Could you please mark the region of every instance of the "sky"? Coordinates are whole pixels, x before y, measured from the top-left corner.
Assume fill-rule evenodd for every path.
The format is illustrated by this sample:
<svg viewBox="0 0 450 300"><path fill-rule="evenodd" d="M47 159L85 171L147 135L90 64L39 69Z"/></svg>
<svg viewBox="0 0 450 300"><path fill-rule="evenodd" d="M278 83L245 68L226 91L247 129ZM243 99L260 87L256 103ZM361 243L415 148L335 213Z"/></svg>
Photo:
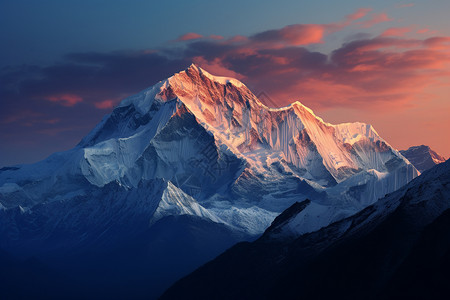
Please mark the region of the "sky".
<svg viewBox="0 0 450 300"><path fill-rule="evenodd" d="M0 167L35 162L55 152L71 149L106 115L123 99L144 89L186 68L193 62L215 75L232 76L242 81L269 106L280 107L299 100L327 122L338 123L359 121L371 124L384 139L398 150L425 143L445 157L450 158L450 28L448 21L450 2L445 0L415 1L276 1L184 1L40 0L0 0Z"/></svg>

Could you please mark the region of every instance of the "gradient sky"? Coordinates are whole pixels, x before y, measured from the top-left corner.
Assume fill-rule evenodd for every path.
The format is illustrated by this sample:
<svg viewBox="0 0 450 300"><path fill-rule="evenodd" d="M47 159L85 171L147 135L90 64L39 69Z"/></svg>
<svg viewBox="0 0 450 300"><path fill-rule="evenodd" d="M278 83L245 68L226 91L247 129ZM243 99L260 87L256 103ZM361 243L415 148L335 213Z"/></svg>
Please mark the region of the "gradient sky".
<svg viewBox="0 0 450 300"><path fill-rule="evenodd" d="M215 75L233 76L241 80L256 94L263 92L270 98L261 99L271 106L284 106L298 99L326 121L333 123L360 121L372 124L381 136L399 150L421 144L429 145L447 159L450 155L450 28L448 20L450 2L444 0L407 2L383 1L242 1L144 1L0 0L0 138L0 166L35 162L55 152L72 148L121 100L185 68L193 61Z"/></svg>

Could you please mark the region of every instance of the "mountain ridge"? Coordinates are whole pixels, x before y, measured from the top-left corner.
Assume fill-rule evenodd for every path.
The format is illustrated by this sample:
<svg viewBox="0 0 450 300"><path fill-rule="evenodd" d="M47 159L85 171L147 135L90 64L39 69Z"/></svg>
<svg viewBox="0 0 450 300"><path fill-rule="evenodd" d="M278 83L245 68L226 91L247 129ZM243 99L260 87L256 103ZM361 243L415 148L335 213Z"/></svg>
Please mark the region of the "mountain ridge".
<svg viewBox="0 0 450 300"><path fill-rule="evenodd" d="M268 220L294 202L295 198L311 198L327 212L331 220L356 211L406 183L418 174L405 158L378 135L371 125L360 123L346 123L335 125L326 123L298 101L284 108L268 109L244 85L235 79L214 76L192 64L186 69L123 101L88 134L74 149L53 155L40 163L0 171L0 185L3 181L3 198L21 199L10 203L24 207L34 206L51 190L70 198L73 193L82 193L86 183L100 187L113 181L129 189L136 188L141 180L164 179L170 181L215 215L226 224L239 227L245 231L251 227L252 235L261 232L269 225ZM241 226L235 221L250 213L255 213L265 223ZM284 196L280 197L279 184L284 181L287 189ZM226 198L232 199L228 210L220 209ZM7 208L9 200L5 199L0 203ZM14 182L14 178L26 184L21 186ZM7 192L12 186L16 189L11 193Z"/></svg>
<svg viewBox="0 0 450 300"><path fill-rule="evenodd" d="M297 220L302 229L288 233L295 235L312 232L354 214L415 178L419 173L402 155L379 136L372 126L362 123L347 123L336 125L326 123L309 109L298 102L281 109L269 109L243 84L233 78L217 77L194 65L136 94L126 98L71 150L55 154L35 164L0 169L0 250L15 254L24 259L33 256L53 265L52 257L60 256L69 248L80 261L86 252L100 253L119 247L132 237L144 240L137 243L144 261L159 266L141 271L148 276L162 271L173 262L173 257L164 254L179 246L175 240L157 238L157 244L150 244L165 231L163 224L168 224L171 233L182 232L191 238L186 245L186 261L178 261L181 270L190 271L238 241L252 240L263 233L277 215L296 202L309 199ZM144 255L146 247L159 254L157 261ZM205 249L205 255L199 258L195 249ZM220 232L226 242L217 241L216 232ZM128 252L115 254L131 258ZM177 280L178 273L166 277ZM206 225L204 231L194 224ZM189 264L190 256L198 265Z"/></svg>
<svg viewBox="0 0 450 300"><path fill-rule="evenodd" d="M240 243L231 248L212 261L180 280L165 292L160 299L175 299L182 294L185 299L209 299L213 294L215 299L245 299L249 297L269 299L290 298L311 298L326 299L332 297L340 299L397 299L404 296L419 299L444 299L448 294L448 271L446 267L450 265L450 245L448 225L450 221L450 159L425 172L405 186L354 215L334 223L317 231L295 236L279 238L279 232L305 208L303 203L294 204L276 219L262 237L251 243Z"/></svg>
<svg viewBox="0 0 450 300"><path fill-rule="evenodd" d="M413 146L405 150L400 150L401 154L405 157L416 167L419 172L422 172L436 165L445 161L445 158L437 153L428 146L424 145L418 146Z"/></svg>

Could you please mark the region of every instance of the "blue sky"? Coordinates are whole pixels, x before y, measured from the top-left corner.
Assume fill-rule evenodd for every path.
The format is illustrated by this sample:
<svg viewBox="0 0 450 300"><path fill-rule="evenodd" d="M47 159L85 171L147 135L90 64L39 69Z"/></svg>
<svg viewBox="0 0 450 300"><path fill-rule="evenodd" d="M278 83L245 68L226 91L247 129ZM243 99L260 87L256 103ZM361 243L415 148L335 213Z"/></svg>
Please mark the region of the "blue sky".
<svg viewBox="0 0 450 300"><path fill-rule="evenodd" d="M324 23L336 21L360 7L370 7L379 12L387 12L398 20L399 26L403 23L421 22L446 34L449 34L448 17L450 2L444 0L436 1L421 1L405 10L398 7L412 2L404 1L327 1L323 0L307 1L253 1L231 0L224 2L198 0L186 1L158 1L82 0L77 1L69 0L60 1L52 0L0 0L0 39L6 45L0 48L0 65L31 63L51 63L67 53L90 51L104 51L157 48L162 46L186 32L195 32L205 35L215 34L224 36L249 35L262 31L298 23ZM342 42L336 38L335 43Z"/></svg>

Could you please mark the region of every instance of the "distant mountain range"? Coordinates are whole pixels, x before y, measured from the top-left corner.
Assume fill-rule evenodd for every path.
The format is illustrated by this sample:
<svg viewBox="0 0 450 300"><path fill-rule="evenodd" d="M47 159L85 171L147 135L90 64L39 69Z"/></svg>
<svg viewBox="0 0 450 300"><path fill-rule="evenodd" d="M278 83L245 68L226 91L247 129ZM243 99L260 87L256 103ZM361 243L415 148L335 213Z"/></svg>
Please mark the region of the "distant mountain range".
<svg viewBox="0 0 450 300"><path fill-rule="evenodd" d="M268 108L242 83L232 78L214 76L194 65L125 100L108 115L73 149L55 154L36 164L12 166L0 169L0 258L10 262L12 271L17 264L26 269L41 266L59 279L68 276L75 298L88 294L111 298L132 297L142 295L154 298L173 282L219 254L238 241L250 241L259 237L279 214L296 202L302 202L302 208L289 232L294 236L313 232L351 216L414 179L419 174L414 166L378 134L371 125L362 123L328 124L299 102L283 108ZM53 292L58 296L68 297L67 288L57 289L47 285L48 280L36 286L42 293ZM26 283L26 279L7 275L1 277L15 287ZM34 263L29 266L25 262L31 259Z"/></svg>
<svg viewBox="0 0 450 300"><path fill-rule="evenodd" d="M251 243L240 243L178 282L163 295L162 299L350 299L447 299L450 291L450 160L433 167L408 184L358 213L312 233L292 235L298 225L297 218L307 206L308 200L293 205L277 217L261 238Z"/></svg>
<svg viewBox="0 0 450 300"><path fill-rule="evenodd" d="M422 145L420 146L413 146L406 150L400 150L401 154L406 158L415 166L418 171L422 172L431 168L436 165L445 161L445 158L441 156L428 146Z"/></svg>

